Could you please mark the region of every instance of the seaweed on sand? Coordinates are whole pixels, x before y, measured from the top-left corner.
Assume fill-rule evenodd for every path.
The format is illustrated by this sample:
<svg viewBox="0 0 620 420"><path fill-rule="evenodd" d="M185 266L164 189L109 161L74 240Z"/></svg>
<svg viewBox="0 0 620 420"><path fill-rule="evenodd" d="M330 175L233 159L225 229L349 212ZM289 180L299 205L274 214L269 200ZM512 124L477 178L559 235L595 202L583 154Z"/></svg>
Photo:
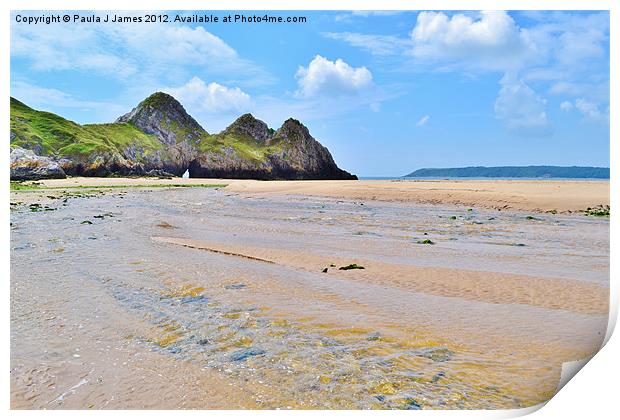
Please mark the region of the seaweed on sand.
<svg viewBox="0 0 620 420"><path fill-rule="evenodd" d="M357 264L353 263L354 264L348 264L350 265L340 267L339 270L343 270L360 269L364 269L366 268Z"/></svg>

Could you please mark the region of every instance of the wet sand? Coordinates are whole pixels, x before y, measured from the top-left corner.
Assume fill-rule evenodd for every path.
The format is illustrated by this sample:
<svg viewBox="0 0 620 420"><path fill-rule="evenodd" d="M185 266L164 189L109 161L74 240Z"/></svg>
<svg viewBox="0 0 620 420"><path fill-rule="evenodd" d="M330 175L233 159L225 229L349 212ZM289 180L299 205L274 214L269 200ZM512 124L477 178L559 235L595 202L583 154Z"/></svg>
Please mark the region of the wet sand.
<svg viewBox="0 0 620 420"><path fill-rule="evenodd" d="M418 267L405 264L389 264L379 261L356 258L354 263L364 267L364 271L340 270L339 267L347 266L349 261L341 257L314 254L309 252L292 252L285 249L249 247L241 244L232 246L226 244L212 243L186 238L156 236L151 239L159 242L166 243L264 262L303 269L313 272L324 271L332 275L369 283L414 290L439 296L454 297L500 304L518 303L554 309L563 309L579 313L594 314L607 314L609 309L608 287L590 285L575 280L515 275L511 274L433 267Z"/></svg>
<svg viewBox="0 0 620 420"><path fill-rule="evenodd" d="M543 214L491 208L501 202L544 209L542 198L520 199L521 183L512 193L485 180L485 191L468 199L488 195L484 206L458 205L448 199L440 205L420 203L411 187L394 187L389 196L357 198L365 186L348 189L349 182L338 182L338 188L281 186L272 182L174 179L155 182L228 183L227 188L121 188L102 191L80 189L12 192L11 231L11 404L13 408L390 408L402 409L483 408L521 408L548 400L555 391L563 362L583 358L597 351L606 331L609 294L609 219L572 214ZM562 181L561 191L579 191L580 197L552 197L549 205L573 202L566 210L604 204L608 183L594 183L591 193L584 192L587 182ZM54 187L71 183L154 184L154 180L71 180L45 181ZM339 270L353 263L365 269Z"/></svg>
<svg viewBox="0 0 620 420"><path fill-rule="evenodd" d="M71 186L133 185L150 184L228 184L227 191L271 195L299 194L358 200L371 200L458 205L498 209L507 209L544 212L548 211L567 212L576 212L592 207L609 205L609 181L605 180L570 181L546 180L442 180L438 181L416 180L373 180L351 181L267 181L245 180L195 179L101 178L70 178L63 180L53 180L41 181L42 185L54 187Z"/></svg>

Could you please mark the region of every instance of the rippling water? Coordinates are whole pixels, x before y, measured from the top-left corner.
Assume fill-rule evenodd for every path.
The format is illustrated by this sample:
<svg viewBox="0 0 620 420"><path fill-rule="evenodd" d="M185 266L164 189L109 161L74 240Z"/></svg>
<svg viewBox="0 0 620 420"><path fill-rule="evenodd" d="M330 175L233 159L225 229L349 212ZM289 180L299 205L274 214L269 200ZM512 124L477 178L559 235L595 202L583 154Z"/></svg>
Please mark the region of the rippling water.
<svg viewBox="0 0 620 420"><path fill-rule="evenodd" d="M199 239L213 243L323 256L333 259L493 272L506 275L515 274L578 281L593 288L608 287L609 221L581 216L535 215L460 208L298 197L266 197L233 195L224 190L173 189L169 190L89 193L85 196L41 198L50 211L33 211L26 205L15 205L11 215L11 370L13 406L29 408L402 408L517 408L544 401L553 394L563 361L582 358L598 349L608 320L603 311L576 312L522 304L501 304L417 292L404 282L358 281L355 272L340 273L335 266L328 274L285 264L277 264L152 241L153 236ZM429 238L433 246L418 243Z"/></svg>

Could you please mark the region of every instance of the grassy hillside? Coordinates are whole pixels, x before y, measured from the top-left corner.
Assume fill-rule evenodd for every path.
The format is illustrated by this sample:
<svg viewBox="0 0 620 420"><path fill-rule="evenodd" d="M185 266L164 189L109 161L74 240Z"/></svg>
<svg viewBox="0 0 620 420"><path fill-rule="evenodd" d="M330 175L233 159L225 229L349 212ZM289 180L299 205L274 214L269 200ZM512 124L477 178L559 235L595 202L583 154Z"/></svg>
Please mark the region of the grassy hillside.
<svg viewBox="0 0 620 420"><path fill-rule="evenodd" d="M232 148L239 157L245 160L257 162L261 162L265 161L268 155L281 152L284 146L281 139L274 139L267 144L256 140L249 135L237 134L218 134L210 136L206 141L201 142L198 146L198 150L202 152L207 152L224 153L225 149Z"/></svg>
<svg viewBox="0 0 620 420"><path fill-rule="evenodd" d="M67 156L74 157L87 156L94 152L119 152L129 145L134 144L144 149L146 153L161 149L162 145L154 135L147 135L135 127L129 124L102 124L80 125L52 113L35 110L11 97L10 108L10 124L11 132L15 135L10 144L40 151L40 154L60 157Z"/></svg>
<svg viewBox="0 0 620 420"><path fill-rule="evenodd" d="M133 145L142 150L140 153L145 155L159 150L165 153L165 147L155 135L146 134L131 124L127 123L93 124L81 125L52 113L34 110L16 99L10 98L10 124L12 135L11 145L18 146L37 151L38 154L59 157L86 157L94 153L121 153L129 146ZM210 135L205 132L200 139L192 141L198 151L224 154L227 149L232 149L241 159L257 162L265 161L267 155L281 151L283 146L281 141L273 140L268 145L245 135L220 134ZM175 126L174 130L180 142L185 139L186 128Z"/></svg>

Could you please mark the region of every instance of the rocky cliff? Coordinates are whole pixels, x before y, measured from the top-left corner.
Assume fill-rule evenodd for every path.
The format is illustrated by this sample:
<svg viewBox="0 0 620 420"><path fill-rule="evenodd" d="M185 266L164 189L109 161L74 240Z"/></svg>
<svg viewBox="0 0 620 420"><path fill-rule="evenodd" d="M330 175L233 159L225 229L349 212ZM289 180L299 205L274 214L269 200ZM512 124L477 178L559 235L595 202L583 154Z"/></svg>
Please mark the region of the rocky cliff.
<svg viewBox="0 0 620 420"><path fill-rule="evenodd" d="M20 147L11 147L10 160L11 180L26 180L49 179L59 179L66 178L65 172L56 161L48 157L39 156L31 150L24 149Z"/></svg>
<svg viewBox="0 0 620 420"><path fill-rule="evenodd" d="M297 120L289 119L276 131L269 129L265 123L256 119L250 114L245 114L214 138L223 145L230 144L215 151L201 152L189 166L190 177L252 178L257 179L356 179L351 174L338 168L328 150L312 137L306 127ZM237 150L229 145L234 143L233 139L247 147L247 150Z"/></svg>
<svg viewBox="0 0 620 420"><path fill-rule="evenodd" d="M132 110L111 124L80 125L51 113L36 111L11 97L11 179L37 179L70 175L94 176L135 175L181 175L188 169L191 177L248 178L263 179L357 179L354 175L338 168L329 151L311 136L307 128L297 120L289 119L277 130L270 129L265 123L248 114L242 115L221 133L211 135L193 118L188 114L180 103L170 95L159 92L148 97Z"/></svg>

